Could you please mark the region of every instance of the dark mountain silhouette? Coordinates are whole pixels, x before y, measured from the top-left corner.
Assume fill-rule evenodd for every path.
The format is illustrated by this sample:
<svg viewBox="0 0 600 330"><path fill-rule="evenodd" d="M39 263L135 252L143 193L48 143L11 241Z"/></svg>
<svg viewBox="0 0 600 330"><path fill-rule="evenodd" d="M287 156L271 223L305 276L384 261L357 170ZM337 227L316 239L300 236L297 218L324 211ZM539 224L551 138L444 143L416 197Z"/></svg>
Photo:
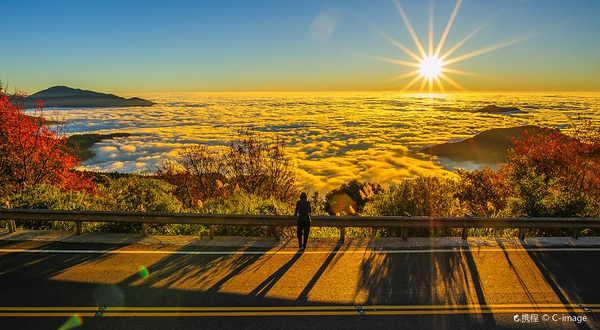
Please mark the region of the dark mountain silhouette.
<svg viewBox="0 0 600 330"><path fill-rule="evenodd" d="M449 159L460 162L469 161L481 164L497 164L506 161L507 150L512 146L510 138L518 139L523 137L526 131L550 132L556 129L545 128L534 126L520 126L522 127L502 128L488 130L459 142L441 144L425 148L419 151L421 152Z"/></svg>
<svg viewBox="0 0 600 330"><path fill-rule="evenodd" d="M115 138L120 137L128 137L132 135L129 133L114 133L110 134L75 134L68 137L66 144L69 149L71 149L72 153L77 156L83 161L91 158L95 156L94 152L91 150L94 144L103 140Z"/></svg>
<svg viewBox="0 0 600 330"><path fill-rule="evenodd" d="M141 106L151 106L156 103L136 97L128 99L111 94L100 93L87 90L76 89L65 86L54 86L31 95L25 98L24 103L24 108L36 108L35 100L42 99L45 107L118 107Z"/></svg>
<svg viewBox="0 0 600 330"><path fill-rule="evenodd" d="M491 113L497 114L516 113L523 113L525 112L516 107L502 107L494 105L488 105L483 108L476 110L476 112Z"/></svg>

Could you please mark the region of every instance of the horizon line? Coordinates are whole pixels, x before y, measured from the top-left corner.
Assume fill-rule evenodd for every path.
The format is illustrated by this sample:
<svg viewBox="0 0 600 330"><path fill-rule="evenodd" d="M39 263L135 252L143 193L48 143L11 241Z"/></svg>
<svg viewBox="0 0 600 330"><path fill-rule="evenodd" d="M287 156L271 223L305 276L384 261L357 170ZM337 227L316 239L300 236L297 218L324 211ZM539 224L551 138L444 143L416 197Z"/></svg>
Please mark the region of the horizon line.
<svg viewBox="0 0 600 330"><path fill-rule="evenodd" d="M146 93L150 94L155 93L388 93L414 95L441 95L464 94L473 94L477 93L492 94L504 94L502 93L521 94L562 93L600 94L600 89L596 90L478 90L435 92L431 93L427 92L393 90L353 90L348 90L209 90L187 91L166 91L162 92L158 91L151 92L147 91L117 92L109 92L112 93L121 93L125 94L140 93Z"/></svg>
<svg viewBox="0 0 600 330"><path fill-rule="evenodd" d="M168 91L109 91L77 86L75 87L64 84L57 84L32 92L26 92L15 87L12 93L23 93L30 95L49 88L57 86L65 86L70 88L86 90L102 93L121 94L125 94L144 93L148 94L159 93L389 93L409 95L442 95L465 94L473 94L477 93L490 94L527 94L556 93L565 94L569 93L590 94L600 94L600 89L594 90L547 90L543 89L525 90L488 90L444 91L432 92L406 91L390 89L326 89L321 90L297 89L284 90L274 89L270 90L262 89L219 90L198 90L194 91L190 90ZM3 90L8 93L6 86Z"/></svg>

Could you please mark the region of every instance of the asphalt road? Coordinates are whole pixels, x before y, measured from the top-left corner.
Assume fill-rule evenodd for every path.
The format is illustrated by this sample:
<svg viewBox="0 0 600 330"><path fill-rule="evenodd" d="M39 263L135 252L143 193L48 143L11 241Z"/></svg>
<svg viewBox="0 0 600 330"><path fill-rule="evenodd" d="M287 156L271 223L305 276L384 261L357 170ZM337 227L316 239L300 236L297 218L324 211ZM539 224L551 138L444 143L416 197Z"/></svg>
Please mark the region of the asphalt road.
<svg viewBox="0 0 600 330"><path fill-rule="evenodd" d="M315 248L298 255L294 248L262 249L211 247L15 241L0 241L0 329L261 329L539 329L600 329L600 248L531 248L498 246L494 248L373 249L344 246Z"/></svg>

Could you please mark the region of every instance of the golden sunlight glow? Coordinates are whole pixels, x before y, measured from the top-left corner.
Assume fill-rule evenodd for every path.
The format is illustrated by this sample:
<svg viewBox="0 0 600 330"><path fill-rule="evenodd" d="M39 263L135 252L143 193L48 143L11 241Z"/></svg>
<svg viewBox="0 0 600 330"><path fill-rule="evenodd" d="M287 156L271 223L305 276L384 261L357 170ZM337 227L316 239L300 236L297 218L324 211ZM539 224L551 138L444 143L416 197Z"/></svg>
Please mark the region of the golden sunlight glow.
<svg viewBox="0 0 600 330"><path fill-rule="evenodd" d="M434 32L433 15L433 1L430 0L428 46L427 52L415 32L404 10L398 0L393 0L394 4L412 39L417 49L417 53L378 28L374 29L416 62L365 55L369 58L402 66L412 67L418 69L393 77L388 81L393 81L413 77L401 90L406 91L422 79L418 89L421 93L427 85L430 93L434 92L434 82L439 91L446 92L443 81L457 90L466 91L462 86L448 76L448 74L454 74L467 76L482 77L478 74L450 68L445 66L475 57L528 39L531 37L522 37L507 41L452 58L448 58L467 41L483 28L487 23L482 24L442 55L443 48L463 0L457 0L448 22L436 47L433 41Z"/></svg>
<svg viewBox="0 0 600 330"><path fill-rule="evenodd" d="M429 79L436 78L439 76L442 71L443 62L439 58L435 57L427 57L420 62L420 71L419 69L420 74Z"/></svg>

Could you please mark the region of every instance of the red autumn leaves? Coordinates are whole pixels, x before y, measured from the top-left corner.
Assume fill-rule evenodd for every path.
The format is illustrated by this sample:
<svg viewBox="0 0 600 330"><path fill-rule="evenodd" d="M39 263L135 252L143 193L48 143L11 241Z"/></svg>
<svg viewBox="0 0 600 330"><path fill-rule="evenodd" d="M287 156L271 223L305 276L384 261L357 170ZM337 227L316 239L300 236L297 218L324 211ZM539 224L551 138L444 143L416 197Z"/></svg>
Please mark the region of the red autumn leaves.
<svg viewBox="0 0 600 330"><path fill-rule="evenodd" d="M10 99L0 87L0 184L5 192L18 192L28 185L34 185L42 183L57 185L66 190L88 190L93 189L92 178L85 173L74 170L80 163L79 159L71 154L66 146L66 137L49 128L45 119L26 115L20 106L12 104ZM43 106L43 102L39 99L36 103L39 111Z"/></svg>
<svg viewBox="0 0 600 330"><path fill-rule="evenodd" d="M546 184L554 181L558 189L580 195L584 194L596 198L600 198L600 129L592 123L579 118L570 126L574 136L568 136L557 130L529 131L522 139L513 141L514 145L513 151L509 157L509 162L514 168L529 169L542 176Z"/></svg>

